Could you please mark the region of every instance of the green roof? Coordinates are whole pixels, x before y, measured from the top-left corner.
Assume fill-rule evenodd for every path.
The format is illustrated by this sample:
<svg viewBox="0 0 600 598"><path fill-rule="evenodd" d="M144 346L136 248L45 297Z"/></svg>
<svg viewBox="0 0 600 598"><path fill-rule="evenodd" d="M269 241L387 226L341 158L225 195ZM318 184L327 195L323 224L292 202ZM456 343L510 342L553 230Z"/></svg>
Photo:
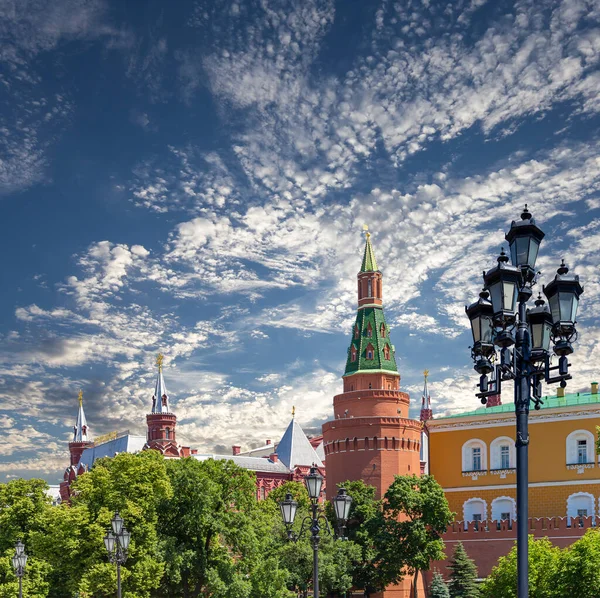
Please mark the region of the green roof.
<svg viewBox="0 0 600 598"><path fill-rule="evenodd" d="M370 238L371 237L370 233L367 233L366 238L366 242L364 255L361 268L361 272L373 272L378 271L377 265L373 249Z"/></svg>
<svg viewBox="0 0 600 598"><path fill-rule="evenodd" d="M397 367L392 343L389 334L389 330L381 306L359 308L356 320L352 330L352 340L348 352L347 364L344 375L352 374L357 372L386 371L397 373ZM352 361L353 347L356 354L356 360ZM372 359L368 358L368 351L372 351ZM390 359L385 359L387 354ZM384 333L382 335L382 324Z"/></svg>
<svg viewBox="0 0 600 598"><path fill-rule="evenodd" d="M565 408L583 405L596 404L600 404L600 394L582 393L574 393L570 394L566 394L565 397L558 397L554 395L542 397L543 404L540 409L561 408ZM514 413L514 405L511 392L511 400L505 404L489 407L484 406L472 411L434 418L437 420L444 419L450 419L491 414L506 413ZM534 411L532 406L532 412Z"/></svg>

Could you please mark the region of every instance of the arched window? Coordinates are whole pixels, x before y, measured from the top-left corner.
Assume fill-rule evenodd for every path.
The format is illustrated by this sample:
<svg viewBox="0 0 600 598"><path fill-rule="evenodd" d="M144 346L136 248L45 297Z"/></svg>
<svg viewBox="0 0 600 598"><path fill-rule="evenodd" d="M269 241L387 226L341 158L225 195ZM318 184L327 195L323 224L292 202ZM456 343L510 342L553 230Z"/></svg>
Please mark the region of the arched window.
<svg viewBox="0 0 600 598"><path fill-rule="evenodd" d="M595 518L595 498L591 493L579 492L570 495L567 500L567 518L581 518L590 516ZM567 523L570 524L570 519Z"/></svg>
<svg viewBox="0 0 600 598"><path fill-rule="evenodd" d="M487 471L487 446L481 439L472 439L465 443L462 448L462 468L463 472L468 472Z"/></svg>
<svg viewBox="0 0 600 598"><path fill-rule="evenodd" d="M386 344L384 347L383 351L385 360L389 360L390 358L390 350L389 345Z"/></svg>
<svg viewBox="0 0 600 598"><path fill-rule="evenodd" d="M365 450L369 450L370 449L369 442L369 438L365 436L364 443Z"/></svg>
<svg viewBox="0 0 600 598"><path fill-rule="evenodd" d="M357 351L354 345L352 345L351 350L351 361L354 362L356 361L357 357Z"/></svg>
<svg viewBox="0 0 600 598"><path fill-rule="evenodd" d="M371 324L369 323L367 327L366 333L368 338L372 338L373 330Z"/></svg>
<svg viewBox="0 0 600 598"><path fill-rule="evenodd" d="M260 496L259 500L265 500L265 489L266 488L262 487L260 489Z"/></svg>
<svg viewBox="0 0 600 598"><path fill-rule="evenodd" d="M577 430L568 435L566 441L566 461L567 465L593 463L595 460L594 434L588 430Z"/></svg>
<svg viewBox="0 0 600 598"><path fill-rule="evenodd" d="M357 437L354 437L353 442L353 450L356 451L358 450L358 442Z"/></svg>
<svg viewBox="0 0 600 598"><path fill-rule="evenodd" d="M384 323L382 323L380 329L382 339L383 338L385 338L386 334L386 328Z"/></svg>
<svg viewBox="0 0 600 598"><path fill-rule="evenodd" d="M170 429L168 428L166 428L166 439L170 439Z"/></svg>
<svg viewBox="0 0 600 598"><path fill-rule="evenodd" d="M478 523L487 520L487 505L486 501L480 498L471 498L463 503L463 516L465 524L468 522L476 522Z"/></svg>
<svg viewBox="0 0 600 598"><path fill-rule="evenodd" d="M513 521L516 517L516 504L514 498L503 496L493 500L491 504L491 519L499 522L503 520Z"/></svg>
<svg viewBox="0 0 600 598"><path fill-rule="evenodd" d="M512 469L516 467L516 452L514 440L506 436L495 438L490 445L490 469L495 470L501 470Z"/></svg>
<svg viewBox="0 0 600 598"><path fill-rule="evenodd" d="M372 279L370 278L368 279L367 288L367 295L368 297L372 297L373 296L372 291Z"/></svg>
<svg viewBox="0 0 600 598"><path fill-rule="evenodd" d="M374 358L374 347L369 342L369 344L366 349L366 359L369 360L373 360Z"/></svg>
<svg viewBox="0 0 600 598"><path fill-rule="evenodd" d="M355 325L354 330L354 338L357 339L359 338L360 333L358 325Z"/></svg>

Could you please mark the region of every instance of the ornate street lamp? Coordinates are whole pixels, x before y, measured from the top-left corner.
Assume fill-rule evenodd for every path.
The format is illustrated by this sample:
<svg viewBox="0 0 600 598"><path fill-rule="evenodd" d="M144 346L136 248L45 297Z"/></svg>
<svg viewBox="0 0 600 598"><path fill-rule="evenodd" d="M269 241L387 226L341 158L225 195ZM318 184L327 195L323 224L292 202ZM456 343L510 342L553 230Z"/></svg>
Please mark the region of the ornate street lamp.
<svg viewBox="0 0 600 598"><path fill-rule="evenodd" d="M105 547L108 553L110 562L117 564L117 598L121 598L121 582L120 569L121 565L125 563L127 559L127 552L131 537L130 533L124 526L124 522L117 511L111 522L112 531L109 531L104 538Z"/></svg>
<svg viewBox="0 0 600 598"><path fill-rule="evenodd" d="M519 222L513 221L506 238L510 245L512 265L508 264L509 259L503 249L496 267L484 273L484 286L491 296L491 310L486 296L480 294L480 299L465 310L471 322L473 338L472 356L476 370L480 375L480 391L477 395L485 405L489 396L501 393L502 381L513 380L516 421L517 477L517 544L518 598L528 598L528 446L529 442L528 421L531 402L537 410L541 406L542 382L559 384L564 388L570 378L568 356L573 350L571 343L576 339L576 315L580 296L584 292L577 276L571 275L563 261L554 280L543 289L550 307L539 297L533 309L527 310L527 303L532 295L532 287L537 283L535 267L540 244L544 236L526 206ZM553 353L559 357L557 366L552 365L551 341ZM500 356L498 360L494 345L499 348Z"/></svg>
<svg viewBox="0 0 600 598"><path fill-rule="evenodd" d="M24 574L28 556L25 552L25 547L19 539L15 547L15 553L12 558L12 562L13 568L17 577L19 581L19 598L22 598L22 579Z"/></svg>
<svg viewBox="0 0 600 598"><path fill-rule="evenodd" d="M294 522L298 506L291 494L287 493L285 499L279 504L283 521L287 529L288 540L296 542L308 531L310 531L313 548L313 598L319 598L318 548L320 540L320 520L324 521L327 534L332 535L327 519L319 512L319 500L323 482L323 478L316 467L312 466L309 473L305 477L305 483L311 503L311 515L304 518L299 534L294 534L291 528ZM352 498L346 494L346 490L341 488L333 501L335 511L339 529L343 531L348 518Z"/></svg>

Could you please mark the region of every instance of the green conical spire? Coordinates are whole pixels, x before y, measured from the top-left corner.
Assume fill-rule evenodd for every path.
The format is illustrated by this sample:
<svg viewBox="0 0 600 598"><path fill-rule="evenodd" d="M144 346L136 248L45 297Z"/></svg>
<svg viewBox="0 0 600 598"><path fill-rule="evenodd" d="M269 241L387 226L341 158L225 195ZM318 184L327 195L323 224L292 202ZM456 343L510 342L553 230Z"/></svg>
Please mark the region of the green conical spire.
<svg viewBox="0 0 600 598"><path fill-rule="evenodd" d="M367 228L365 224L366 236L366 242L364 255L361 268L361 272L374 272L378 270L376 261L372 245L370 239L371 235L368 231L368 226Z"/></svg>

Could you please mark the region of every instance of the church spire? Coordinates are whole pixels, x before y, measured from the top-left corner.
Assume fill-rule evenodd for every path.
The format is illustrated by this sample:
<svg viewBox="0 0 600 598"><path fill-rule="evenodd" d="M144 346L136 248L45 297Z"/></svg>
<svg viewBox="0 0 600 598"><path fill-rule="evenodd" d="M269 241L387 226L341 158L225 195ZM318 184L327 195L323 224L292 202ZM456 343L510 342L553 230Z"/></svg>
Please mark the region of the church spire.
<svg viewBox="0 0 600 598"><path fill-rule="evenodd" d="M152 397L152 408L151 413L170 413L168 397L163 375L163 366L164 354L158 353L156 360L156 364L158 368L157 380L156 381L155 391Z"/></svg>
<svg viewBox="0 0 600 598"><path fill-rule="evenodd" d="M79 405L76 423L74 427L74 433L72 442L88 442L88 430L87 423L83 407L83 393L81 389L78 395L78 399Z"/></svg>
<svg viewBox="0 0 600 598"><path fill-rule="evenodd" d="M423 373L424 377L424 387L422 397L422 403L420 415L420 421L427 421L433 418L431 406L431 402L429 393L428 388L428 382L429 370L425 370Z"/></svg>
<svg viewBox="0 0 600 598"><path fill-rule="evenodd" d="M366 241L364 254L362 263L361 268L361 272L374 272L378 271L377 265L374 252L371 241L371 234L368 230L368 226L365 224L363 228L366 233Z"/></svg>

